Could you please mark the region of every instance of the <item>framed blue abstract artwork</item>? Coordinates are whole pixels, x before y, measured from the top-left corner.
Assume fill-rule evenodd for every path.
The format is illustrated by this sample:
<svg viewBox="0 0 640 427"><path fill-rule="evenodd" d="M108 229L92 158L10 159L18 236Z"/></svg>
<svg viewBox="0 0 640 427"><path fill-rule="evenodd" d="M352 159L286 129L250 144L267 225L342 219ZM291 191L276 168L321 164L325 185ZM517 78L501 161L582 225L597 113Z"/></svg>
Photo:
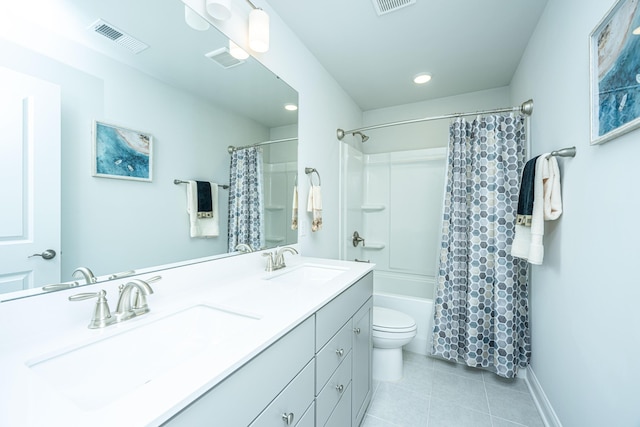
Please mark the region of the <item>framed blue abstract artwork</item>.
<svg viewBox="0 0 640 427"><path fill-rule="evenodd" d="M152 157L153 139L150 134L105 123L95 120L93 132L93 176L102 177L143 181L152 181Z"/></svg>
<svg viewBox="0 0 640 427"><path fill-rule="evenodd" d="M640 10L638 6L640 0L618 0L590 35L591 125L591 145L599 144L617 137L640 126Z"/></svg>

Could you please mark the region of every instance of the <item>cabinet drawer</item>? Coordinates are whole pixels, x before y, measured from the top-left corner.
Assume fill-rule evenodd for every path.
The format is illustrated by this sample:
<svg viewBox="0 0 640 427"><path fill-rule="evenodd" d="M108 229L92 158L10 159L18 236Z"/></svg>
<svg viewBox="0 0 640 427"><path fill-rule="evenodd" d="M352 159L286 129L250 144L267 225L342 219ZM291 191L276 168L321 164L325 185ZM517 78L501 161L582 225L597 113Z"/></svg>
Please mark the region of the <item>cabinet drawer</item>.
<svg viewBox="0 0 640 427"><path fill-rule="evenodd" d="M314 357L314 317L312 316L306 320L254 358L222 382L210 390L163 425L173 427L211 427L215 426L236 427L247 427L262 411Z"/></svg>
<svg viewBox="0 0 640 427"><path fill-rule="evenodd" d="M315 403L312 403L307 410L303 415L296 425L296 427L315 427L314 420L315 422Z"/></svg>
<svg viewBox="0 0 640 427"><path fill-rule="evenodd" d="M316 399L316 426L323 426L331 414L334 408L341 398L348 391L350 396L351 362L352 352L349 352L333 375L318 395ZM351 421L349 414L347 425L349 425Z"/></svg>
<svg viewBox="0 0 640 427"><path fill-rule="evenodd" d="M373 291L373 272L370 272L319 310L316 314L316 351L322 348L329 340L352 316L371 296Z"/></svg>
<svg viewBox="0 0 640 427"><path fill-rule="evenodd" d="M253 427L281 427L287 425L295 426L305 411L313 401L314 397L314 361L312 360L291 382L258 417L250 426ZM283 415L290 414L290 424L288 424Z"/></svg>
<svg viewBox="0 0 640 427"><path fill-rule="evenodd" d="M331 414L326 423L323 427L343 427L351 425L351 385L349 385L343 394L340 400ZM353 427L357 427L355 424Z"/></svg>
<svg viewBox="0 0 640 427"><path fill-rule="evenodd" d="M346 357L352 347L352 323L350 319L319 352L316 357L316 393L319 393L327 381Z"/></svg>

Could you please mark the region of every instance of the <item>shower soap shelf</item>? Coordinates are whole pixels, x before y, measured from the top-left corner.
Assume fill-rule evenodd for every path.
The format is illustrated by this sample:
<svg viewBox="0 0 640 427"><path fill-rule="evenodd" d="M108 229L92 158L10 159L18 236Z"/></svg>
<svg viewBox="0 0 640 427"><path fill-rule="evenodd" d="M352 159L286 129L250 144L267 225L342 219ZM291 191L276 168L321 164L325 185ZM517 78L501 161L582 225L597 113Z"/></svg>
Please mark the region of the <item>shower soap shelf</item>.
<svg viewBox="0 0 640 427"><path fill-rule="evenodd" d="M276 211L283 210L286 208L282 205L267 205L266 207L265 205L265 210L270 211Z"/></svg>
<svg viewBox="0 0 640 427"><path fill-rule="evenodd" d="M361 209L364 211L370 212L377 211L381 211L385 209L386 207L385 205L379 204L365 204L361 206Z"/></svg>
<svg viewBox="0 0 640 427"><path fill-rule="evenodd" d="M375 243L366 243L366 245L362 247L362 249L367 250L380 250L385 248L385 244L381 243L377 243L373 242Z"/></svg>

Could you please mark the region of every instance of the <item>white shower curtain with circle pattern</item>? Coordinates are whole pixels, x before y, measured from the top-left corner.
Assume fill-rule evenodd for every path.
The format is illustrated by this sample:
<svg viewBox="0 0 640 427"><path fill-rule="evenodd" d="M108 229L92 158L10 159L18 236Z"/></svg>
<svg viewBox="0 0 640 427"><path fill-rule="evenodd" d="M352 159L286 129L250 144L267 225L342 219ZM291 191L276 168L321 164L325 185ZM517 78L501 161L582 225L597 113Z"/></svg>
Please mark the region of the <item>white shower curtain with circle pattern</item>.
<svg viewBox="0 0 640 427"><path fill-rule="evenodd" d="M518 369L526 367L530 357L530 343L528 313L527 263L511 256L510 248L514 235L521 172L525 162L526 148L525 117L509 114L479 117L472 121L460 118L451 123L441 246L436 289L433 339L433 355L489 370L508 378L514 377Z"/></svg>

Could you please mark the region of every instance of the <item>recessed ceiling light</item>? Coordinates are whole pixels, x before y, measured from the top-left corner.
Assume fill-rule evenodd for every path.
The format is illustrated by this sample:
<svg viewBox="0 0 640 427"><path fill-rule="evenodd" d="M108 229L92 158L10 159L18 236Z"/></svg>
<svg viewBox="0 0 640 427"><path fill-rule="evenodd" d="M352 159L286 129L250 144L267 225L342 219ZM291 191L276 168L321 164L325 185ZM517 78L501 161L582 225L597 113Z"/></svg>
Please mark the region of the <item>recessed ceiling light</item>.
<svg viewBox="0 0 640 427"><path fill-rule="evenodd" d="M298 108L298 106L294 104L287 104L283 107L287 110L290 111L296 111Z"/></svg>
<svg viewBox="0 0 640 427"><path fill-rule="evenodd" d="M640 35L640 26L638 27L633 30L633 34L636 35Z"/></svg>
<svg viewBox="0 0 640 427"><path fill-rule="evenodd" d="M426 73L421 73L414 76L413 82L417 84L422 84L426 83L430 81L432 77L430 74Z"/></svg>

